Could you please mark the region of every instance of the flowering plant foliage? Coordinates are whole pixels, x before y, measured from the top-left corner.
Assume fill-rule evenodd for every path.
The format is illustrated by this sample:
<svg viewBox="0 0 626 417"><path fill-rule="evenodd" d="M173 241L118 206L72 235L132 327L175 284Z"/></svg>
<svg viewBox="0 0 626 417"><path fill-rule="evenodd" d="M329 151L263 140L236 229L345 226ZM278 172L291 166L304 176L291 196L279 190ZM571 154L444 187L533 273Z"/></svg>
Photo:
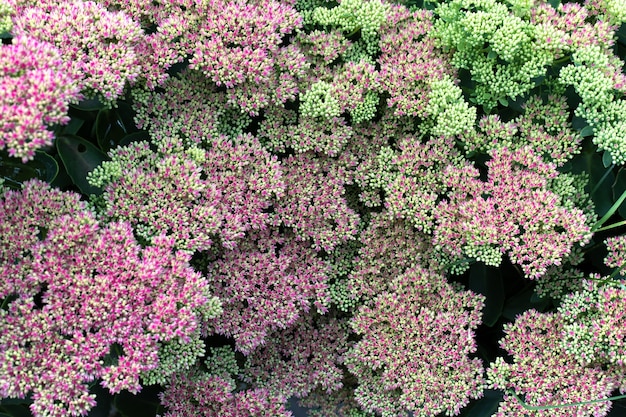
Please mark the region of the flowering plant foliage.
<svg viewBox="0 0 626 417"><path fill-rule="evenodd" d="M626 97L626 8L621 0L0 0L0 415L145 417L164 416L375 417L457 415L465 417L513 416L613 417L626 393L624 314L626 251Z"/></svg>

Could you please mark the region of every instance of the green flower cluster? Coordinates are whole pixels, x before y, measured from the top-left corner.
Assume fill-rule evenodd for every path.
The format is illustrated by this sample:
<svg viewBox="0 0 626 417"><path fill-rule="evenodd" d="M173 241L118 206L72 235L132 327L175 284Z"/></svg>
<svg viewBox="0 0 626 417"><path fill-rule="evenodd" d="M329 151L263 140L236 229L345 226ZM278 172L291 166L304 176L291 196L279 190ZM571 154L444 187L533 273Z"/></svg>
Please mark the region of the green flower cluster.
<svg viewBox="0 0 626 417"><path fill-rule="evenodd" d="M468 156L478 153L490 153L495 150L504 148L513 149L520 149L527 146L531 147L535 153L542 155L545 161L562 165L573 157L578 151L581 138L579 134L572 129L569 119L570 113L565 96L550 95L545 103L540 96L530 96L523 105L523 113L513 120L506 122L502 121L499 114L486 115L481 118L476 129L468 129L458 137L462 142Z"/></svg>
<svg viewBox="0 0 626 417"><path fill-rule="evenodd" d="M429 100L427 105L426 110L434 120L434 125L431 129L431 134L438 136L453 136L459 134L475 124L476 116L476 108L468 105L463 98L461 89L448 77L431 82L431 90L428 96Z"/></svg>
<svg viewBox="0 0 626 417"><path fill-rule="evenodd" d="M366 48L369 54L373 55L377 52L379 36L378 35L381 25L386 21L389 6L384 3L380 0L343 0L339 5L331 9L323 7L319 7L314 10L312 17L314 22L320 25L327 26L335 26L340 28L345 33L350 36L359 32Z"/></svg>
<svg viewBox="0 0 626 417"><path fill-rule="evenodd" d="M589 46L578 49L572 56L572 64L561 69L559 79L565 85L572 85L582 101L574 114L585 119L594 132L593 142L602 150L608 151L614 163L620 165L626 163L626 102L623 98L623 94L626 90L626 77L621 70L623 62L609 51L597 46Z"/></svg>
<svg viewBox="0 0 626 417"><path fill-rule="evenodd" d="M0 0L0 34L6 33L10 32L13 26L12 18L14 11L12 7L8 4L6 0Z"/></svg>
<svg viewBox="0 0 626 417"><path fill-rule="evenodd" d="M317 118L317 117L329 119L339 116L341 109L339 102L333 95L333 84L323 81L318 81L312 85L310 89L300 97L301 102L300 107L300 112L303 116L308 117Z"/></svg>
<svg viewBox="0 0 626 417"><path fill-rule="evenodd" d="M552 63L554 57L537 38L534 27L531 23L512 13L506 5L494 0L452 0L438 6L435 12L438 18L434 24L434 35L438 40L439 45L445 50L453 52L452 64L458 68L469 70L476 85L471 101L490 109L499 103L507 105L508 99L515 99L534 87L536 78L545 75L546 67ZM517 10L527 10L518 4Z"/></svg>
<svg viewBox="0 0 626 417"><path fill-rule="evenodd" d="M158 367L145 372L141 376L142 380L145 385L166 385L173 374L183 372L189 370L196 362L198 357L204 356L204 344L198 331L197 336L188 341L184 341L179 338L174 339L166 343L160 343L158 354L159 362Z"/></svg>

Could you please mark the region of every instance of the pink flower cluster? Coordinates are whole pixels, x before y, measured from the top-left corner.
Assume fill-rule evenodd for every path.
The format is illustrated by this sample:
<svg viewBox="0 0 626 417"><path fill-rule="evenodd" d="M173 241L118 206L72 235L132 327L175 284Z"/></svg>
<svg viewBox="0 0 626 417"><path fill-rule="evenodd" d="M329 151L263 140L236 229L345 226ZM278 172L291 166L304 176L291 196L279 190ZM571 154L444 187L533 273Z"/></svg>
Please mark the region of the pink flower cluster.
<svg viewBox="0 0 626 417"><path fill-rule="evenodd" d="M29 36L16 36L10 45L0 45L0 148L7 148L10 156L20 158L25 162L34 158L36 149L51 145L55 135L47 128L56 124L65 124L70 120L67 115L69 103L76 102L81 98L79 84L69 73L63 63L59 50L44 40L40 41Z"/></svg>
<svg viewBox="0 0 626 417"><path fill-rule="evenodd" d="M175 375L172 379L165 392L161 394L161 404L169 410L163 417L187 417L191 416L204 417L293 417L292 413L286 409L282 398L273 396L265 389L251 389L234 392L229 380L219 376L201 373L192 373L188 375Z"/></svg>
<svg viewBox="0 0 626 417"><path fill-rule="evenodd" d="M379 214L373 214L368 227L361 233L359 240L363 245L354 261L354 269L348 279L347 288L351 295L366 302L372 302L376 296L386 291L393 280L406 271L413 265L427 265L433 253L429 237L415 230L409 222L392 218L386 211Z"/></svg>
<svg viewBox="0 0 626 417"><path fill-rule="evenodd" d="M207 281L189 266L190 255L173 251L173 240L160 236L151 247L141 248L134 238L132 229L128 223L99 224L92 213L80 207L75 194L63 194L36 180L26 184L23 192L6 192L1 201L0 214L3 219L11 218L17 228L27 230L26 241L13 248L2 261L16 263L12 271L3 271L2 281L13 280L13 286L3 290L5 296L10 290L8 308L0 313L0 397L24 398L30 393L33 400L31 410L35 416L51 416L84 415L94 404L94 395L90 394L87 384L100 379L103 386L113 393L128 390L135 393L141 390L139 374L158 366L158 342L166 342L176 338L188 342L200 327L198 313L207 301ZM18 235L2 235L3 247ZM63 208L76 203L75 211Z"/></svg>
<svg viewBox="0 0 626 417"><path fill-rule="evenodd" d="M626 273L622 268L626 268L626 235L621 235L619 236L613 237L606 239L605 243L607 247L608 253L604 261L607 266L612 268L616 268L620 269L620 275L624 276Z"/></svg>
<svg viewBox="0 0 626 417"><path fill-rule="evenodd" d="M303 240L312 239L312 247L317 250L331 251L340 243L353 239L357 232L357 227L359 220L358 214L348 206L344 197L345 191L344 185L351 183L350 173L346 172L345 167L333 160L329 159L316 158L314 154L308 152L287 157L283 162L284 179L286 185L284 197L279 200L275 206L273 222L276 226L281 224L293 228L298 239Z"/></svg>
<svg viewBox="0 0 626 417"><path fill-rule="evenodd" d="M327 266L306 243L289 238L270 230L250 232L247 238L239 243L238 247L225 253L223 258L212 264L209 273L209 280L216 295L223 301L224 314L208 322L209 328L217 333L234 338L237 350L247 355L260 345L264 344L272 331L290 327L314 305L321 312L325 312L329 299L327 292Z"/></svg>
<svg viewBox="0 0 626 417"><path fill-rule="evenodd" d="M143 33L138 23L122 12L110 12L101 5L91 1L68 0L59 2L46 0L30 7L26 5L15 6L16 13L13 30L16 35L27 35L54 44L61 52L64 70L79 83L81 90L89 96L96 95L111 103L121 96L127 83L136 81L140 73L140 66L135 47L141 41Z"/></svg>
<svg viewBox="0 0 626 417"><path fill-rule="evenodd" d="M109 219L124 220L141 229L144 237L149 240L154 236L164 233L175 238L177 248L192 252L206 250L214 246L217 236L223 247L232 249L248 230L265 228L270 219L267 209L276 195L281 195L284 187L280 165L276 158L263 149L255 138L249 134L238 136L233 142L227 136L217 136L211 142L210 150L206 151L194 147L197 154L183 152L161 155L150 150L146 141L116 149L111 154L113 160L107 168L99 170L91 177L94 184L104 185L104 213ZM107 170L116 171L107 177Z"/></svg>
<svg viewBox="0 0 626 417"><path fill-rule="evenodd" d="M435 47L435 40L427 34L433 30L432 21L432 13L425 10L410 12L406 7L395 5L381 29L381 38L380 42L381 54L378 60L380 67L380 81L382 88L388 92L390 97L387 101L387 105L394 108L395 116L409 115L424 118L428 116L426 109L431 82L449 76L456 79L456 72L450 64L447 56Z"/></svg>
<svg viewBox="0 0 626 417"><path fill-rule="evenodd" d="M438 204L434 214L436 222L433 243L444 252L457 259L468 257L493 265L499 265L502 254L507 253L513 263L519 265L528 278L535 279L543 275L550 265L561 265L561 259L569 253L574 244L587 242L590 237L590 228L587 224L587 218L581 209L569 208L559 195L550 190L550 179L556 178L558 174L553 164L545 163L527 147L514 151L504 148L493 153L492 158L487 164L489 178L484 182L479 179L479 171L469 165L463 168L451 167L446 170L445 184L451 189L446 200Z"/></svg>
<svg viewBox="0 0 626 417"><path fill-rule="evenodd" d="M342 388L343 371L340 367L348 347L348 327L346 321L326 316L310 315L301 318L289 329L275 331L267 339L266 343L247 357L245 367L242 372L243 380L257 387L267 389L274 395L282 396L286 400L294 396L300 398L306 397L317 389L328 394L335 392Z"/></svg>
<svg viewBox="0 0 626 417"><path fill-rule="evenodd" d="M499 344L513 359L512 363L508 363L499 357L487 371L490 388L506 391L511 389L528 404L534 406L561 405L600 399L609 397L621 378L599 366L584 366L580 364L575 353L569 353L563 348L562 343L566 323L561 315L556 313L540 313L535 310L529 310L517 318L515 322L504 326L506 335ZM544 417L604 416L608 413L611 403L607 401L589 404L534 411L533 415ZM507 393L493 417L526 417L529 413L513 395Z"/></svg>
<svg viewBox="0 0 626 417"><path fill-rule="evenodd" d="M457 415L470 399L480 397L483 391L482 364L479 358L469 358L477 349L472 333L480 323L484 298L469 291L455 291L442 275L414 266L392 281L388 290L375 298L371 306L362 306L351 321L352 330L363 337L346 355L347 368L358 378L359 385L355 390L355 398L361 407L368 412L391 416L408 415L411 411L418 415L432 417L444 412L448 415Z"/></svg>

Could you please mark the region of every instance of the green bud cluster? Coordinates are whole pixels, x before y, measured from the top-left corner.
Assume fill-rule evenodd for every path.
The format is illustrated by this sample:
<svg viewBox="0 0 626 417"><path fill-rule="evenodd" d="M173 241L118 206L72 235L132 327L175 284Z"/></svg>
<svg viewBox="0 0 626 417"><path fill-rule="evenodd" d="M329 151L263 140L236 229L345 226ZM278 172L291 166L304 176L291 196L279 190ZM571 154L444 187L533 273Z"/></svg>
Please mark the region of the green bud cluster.
<svg viewBox="0 0 626 417"><path fill-rule="evenodd" d="M509 99L514 99L524 94L534 87L536 78L545 75L546 69L554 60L554 53L545 49L545 43L538 39L535 26L523 19L527 17L527 2L515 1L511 6L515 14L511 12L506 5L495 0L453 0L447 3L440 4L435 11L438 18L434 24L434 35L442 49L453 52L452 64L458 68L468 69L471 73L473 81L477 83L472 100L490 110L499 103L506 105Z"/></svg>
<svg viewBox="0 0 626 417"><path fill-rule="evenodd" d="M593 142L602 150L610 152L614 164L620 165L626 163L626 102L615 89L614 75L621 72L621 60L598 46L589 46L578 49L572 56L572 64L561 69L559 76L560 82L565 85L572 85L582 101L574 114L585 119L594 132Z"/></svg>
<svg viewBox="0 0 626 417"><path fill-rule="evenodd" d="M461 89L455 85L452 79L446 77L431 83L431 90L426 110L434 120L434 125L430 131L434 135L453 136L459 134L465 130L474 125L476 118L476 108L470 106L463 99Z"/></svg>
<svg viewBox="0 0 626 417"><path fill-rule="evenodd" d="M199 333L188 342L184 342L177 338L166 343L160 343L158 354L159 362L157 368L144 372L141 376L142 380L145 385L166 385L171 375L185 371L191 368L196 362L198 357L204 356L204 351L205 347Z"/></svg>
<svg viewBox="0 0 626 417"><path fill-rule="evenodd" d="M330 83L323 81L318 81L305 93L301 97L300 111L303 116L308 117L317 118L317 117L329 119L339 116L341 112L341 108L337 99L332 96L333 87Z"/></svg>
<svg viewBox="0 0 626 417"><path fill-rule="evenodd" d="M124 175L124 169L137 168L141 163L147 159L154 159L154 153L150 150L150 146L148 142L142 141L129 146L119 147L109 151L108 156L112 159L109 161L104 161L91 172L87 176L87 181L93 186L102 188L120 178Z"/></svg>
<svg viewBox="0 0 626 417"><path fill-rule="evenodd" d="M389 6L384 3L380 0L343 0L339 5L330 9L323 7L319 7L315 9L312 16L315 23L325 26L333 26L338 27L349 36L359 32L369 54L372 55L378 51L378 42L379 38L378 34L381 26L386 20Z"/></svg>
<svg viewBox="0 0 626 417"><path fill-rule="evenodd" d="M349 113L352 117L352 122L356 124L371 120L375 117L377 110L377 106L379 102L379 96L376 92L368 91L365 96L363 102L357 104L354 110Z"/></svg>
<svg viewBox="0 0 626 417"><path fill-rule="evenodd" d="M4 0L0 0L0 34L10 32L13 26L12 17L14 15L14 11L10 5Z"/></svg>

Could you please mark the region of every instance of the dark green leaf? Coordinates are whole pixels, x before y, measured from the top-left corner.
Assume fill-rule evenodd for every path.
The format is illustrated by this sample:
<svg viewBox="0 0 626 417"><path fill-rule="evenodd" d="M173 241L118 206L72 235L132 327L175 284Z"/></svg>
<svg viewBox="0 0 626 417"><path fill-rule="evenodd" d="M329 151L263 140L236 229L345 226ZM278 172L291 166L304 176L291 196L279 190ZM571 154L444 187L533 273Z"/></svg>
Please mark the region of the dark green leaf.
<svg viewBox="0 0 626 417"><path fill-rule="evenodd" d="M497 53L494 51L490 51L488 54L487 58L490 59L496 59L497 57Z"/></svg>
<svg viewBox="0 0 626 417"><path fill-rule="evenodd" d="M135 395L125 391L115 395L114 404L123 417L154 417L157 413L160 405L160 401L158 395L161 389L158 385L152 386L144 387L141 392Z"/></svg>
<svg viewBox="0 0 626 417"><path fill-rule="evenodd" d="M96 395L96 406L89 411L87 417L108 417L115 414L111 412L114 410L113 401L113 397L108 390L102 387L99 383L95 383L93 387L92 387L89 392Z"/></svg>
<svg viewBox="0 0 626 417"><path fill-rule="evenodd" d="M626 45L626 23L623 23L617 32L618 42L619 42L624 45Z"/></svg>
<svg viewBox="0 0 626 417"><path fill-rule="evenodd" d="M509 104L508 100L505 98L499 98L498 101L502 106L507 107Z"/></svg>
<svg viewBox="0 0 626 417"><path fill-rule="evenodd" d="M4 406L5 405L29 405L33 403L32 399L27 397L28 398L2 398L0 401L0 405Z"/></svg>
<svg viewBox="0 0 626 417"><path fill-rule="evenodd" d="M561 2L560 0L548 0L549 4L555 9L557 9L559 6Z"/></svg>
<svg viewBox="0 0 626 417"><path fill-rule="evenodd" d="M119 102L117 108L100 110L96 119L95 130L96 136L100 149L105 152L119 145L121 140L129 134L137 131L133 118L134 113L131 107L126 102Z"/></svg>
<svg viewBox="0 0 626 417"><path fill-rule="evenodd" d="M618 172L614 183L612 188L613 200L616 201L626 190L626 172L624 168L620 168ZM622 204L618 210L619 215L626 220L626 204Z"/></svg>
<svg viewBox="0 0 626 417"><path fill-rule="evenodd" d="M531 309L535 309L541 312L547 308L552 303L547 299L540 299L533 297L534 291L531 287L505 300L502 312L503 317L509 320L514 321L519 314Z"/></svg>
<svg viewBox="0 0 626 417"><path fill-rule="evenodd" d="M65 126L64 126L62 130L62 134L66 134L73 135L77 134L80 129L84 124L85 120L79 118L73 117L75 118L71 118L70 122Z"/></svg>
<svg viewBox="0 0 626 417"><path fill-rule="evenodd" d="M582 137L586 137L591 136L594 134L594 129L590 126L588 125L583 128L579 132Z"/></svg>
<svg viewBox="0 0 626 417"><path fill-rule="evenodd" d="M89 111L98 110L102 109L106 107L99 99L95 98L94 99L90 99L84 100L80 102L77 104L71 104L71 106L77 109L85 111Z"/></svg>
<svg viewBox="0 0 626 417"><path fill-rule="evenodd" d="M482 398L472 403L462 412L461 417L488 417L494 414L503 398L503 394L501 391L491 390L485 390Z"/></svg>
<svg viewBox="0 0 626 417"><path fill-rule="evenodd" d="M607 168L612 165L613 161L610 152L606 151L605 151L602 156L602 161L604 168Z"/></svg>
<svg viewBox="0 0 626 417"><path fill-rule="evenodd" d="M601 217L606 214L614 202L611 187L615 180L613 173L609 172L607 176L606 170L603 166L602 159L595 146L588 139L583 142L582 151L572 159L572 173L578 174L584 172L589 175L589 190L595 206L596 214Z"/></svg>
<svg viewBox="0 0 626 417"><path fill-rule="evenodd" d="M20 188L23 183L31 179L37 178L49 183L54 180L58 172L59 168L53 157L42 151L36 151L34 159L23 164L20 159L11 158L4 152L0 153L0 175L5 181L5 185L16 189Z"/></svg>
<svg viewBox="0 0 626 417"><path fill-rule="evenodd" d="M4 405L0 406L0 410L10 417L33 417L27 405L20 405L14 404L16 405L10 404L12 405Z"/></svg>
<svg viewBox="0 0 626 417"><path fill-rule="evenodd" d="M150 139L148 132L144 131L137 131L139 132L134 132L127 135L118 143L118 146L125 146L129 144L134 142L145 141L149 141Z"/></svg>
<svg viewBox="0 0 626 417"><path fill-rule="evenodd" d="M483 323L490 327L494 325L500 317L504 303L504 288L501 275L498 268L489 267L480 262L474 264L470 267L469 282L469 289L485 296L485 306L483 309Z"/></svg>
<svg viewBox="0 0 626 417"><path fill-rule="evenodd" d="M104 161L108 159L106 155L94 145L81 137L70 135L65 135L58 138L56 142L59 154L67 172L72 179L73 183L85 194L98 194L102 192L101 188L94 187L89 184L86 179L87 174Z"/></svg>
<svg viewBox="0 0 626 417"><path fill-rule="evenodd" d="M588 126L588 122L583 118L578 116L574 116L572 120L572 128L579 131Z"/></svg>

